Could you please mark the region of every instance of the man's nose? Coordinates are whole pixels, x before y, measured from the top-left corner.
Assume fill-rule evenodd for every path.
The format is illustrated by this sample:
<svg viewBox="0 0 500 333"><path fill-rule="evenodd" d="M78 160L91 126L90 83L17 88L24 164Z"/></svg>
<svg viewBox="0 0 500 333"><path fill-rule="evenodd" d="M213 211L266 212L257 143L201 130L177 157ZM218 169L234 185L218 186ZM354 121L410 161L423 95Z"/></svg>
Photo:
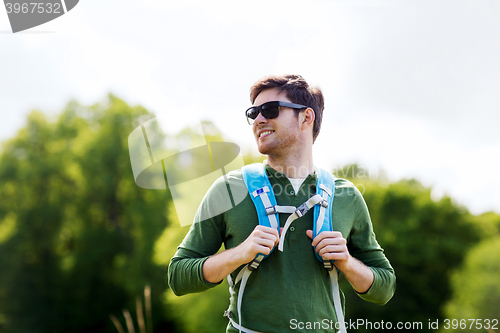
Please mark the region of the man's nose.
<svg viewBox="0 0 500 333"><path fill-rule="evenodd" d="M259 113L255 119L254 122L255 124L264 123L265 123L269 120L263 116L261 112L259 112Z"/></svg>

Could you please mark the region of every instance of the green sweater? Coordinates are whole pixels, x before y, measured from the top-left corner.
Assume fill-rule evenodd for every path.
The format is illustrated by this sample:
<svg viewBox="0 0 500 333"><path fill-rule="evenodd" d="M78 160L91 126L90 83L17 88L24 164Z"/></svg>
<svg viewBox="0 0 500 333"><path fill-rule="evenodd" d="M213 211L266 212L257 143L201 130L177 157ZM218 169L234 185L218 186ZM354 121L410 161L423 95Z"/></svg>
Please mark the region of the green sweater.
<svg viewBox="0 0 500 333"><path fill-rule="evenodd" d="M314 255L311 239L306 235L306 230L312 229L313 209L304 216L294 221L286 236L283 253L275 249L250 276L244 293L242 305L242 326L261 332L279 332L288 331L297 326L293 323L321 322L325 320L336 322L330 279L328 273ZM258 218L252 199L248 195L236 207L214 217L193 224L170 263L168 274L170 288L178 296L190 293L204 291L217 285L203 279L202 266L206 259L217 252L223 243L226 249L235 247L244 241L258 224ZM395 290L395 273L376 240L367 207L361 194L351 182L343 179L335 179L335 195L332 207L333 230L340 231L346 240L350 254L371 268L374 274L374 282L367 292L359 295L362 299L382 305L390 300ZM296 194L289 180L281 173L266 165L266 170L276 195L277 204L281 206L299 206L315 193L316 181L316 174L307 177ZM198 211L198 216L207 216L212 208L227 196L227 186L224 178L219 178L208 191ZM241 171L237 170L229 173L227 178L231 189L244 187ZM230 305L231 317L238 323L236 306L239 283L230 297ZM289 214L279 214L280 224L282 228ZM229 324L226 332L239 332ZM231 274L234 280L242 266ZM314 332L331 332L330 328L322 331L315 328ZM292 329L298 332L306 332L311 330Z"/></svg>

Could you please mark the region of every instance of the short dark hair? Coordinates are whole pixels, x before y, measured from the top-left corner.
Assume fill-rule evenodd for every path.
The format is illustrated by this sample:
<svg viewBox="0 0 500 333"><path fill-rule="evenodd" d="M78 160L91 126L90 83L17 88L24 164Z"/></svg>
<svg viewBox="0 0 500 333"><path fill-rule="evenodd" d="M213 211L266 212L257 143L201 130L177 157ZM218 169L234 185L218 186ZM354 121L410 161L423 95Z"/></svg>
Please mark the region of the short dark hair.
<svg viewBox="0 0 500 333"><path fill-rule="evenodd" d="M254 83L250 90L250 98L252 105L260 93L265 90L273 88L278 88L281 92L286 90L287 98L293 103L305 105L313 109L315 116L313 128L313 142L315 141L320 131L324 106L324 98L320 87L310 86L301 75L286 74L288 75L275 75L267 76Z"/></svg>

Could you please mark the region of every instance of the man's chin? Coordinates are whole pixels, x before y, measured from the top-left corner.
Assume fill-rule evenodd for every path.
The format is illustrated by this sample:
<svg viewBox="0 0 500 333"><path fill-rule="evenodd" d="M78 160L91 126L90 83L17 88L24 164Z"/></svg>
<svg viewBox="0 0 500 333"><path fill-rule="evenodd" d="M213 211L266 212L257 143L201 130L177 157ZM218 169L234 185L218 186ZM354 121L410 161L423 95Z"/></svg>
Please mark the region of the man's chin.
<svg viewBox="0 0 500 333"><path fill-rule="evenodd" d="M260 154L267 155L268 155L269 151L268 147L264 146L258 146L258 150Z"/></svg>
<svg viewBox="0 0 500 333"><path fill-rule="evenodd" d="M257 147L259 152L260 153L264 155L272 155L276 148L277 147L271 147L267 145L261 145Z"/></svg>

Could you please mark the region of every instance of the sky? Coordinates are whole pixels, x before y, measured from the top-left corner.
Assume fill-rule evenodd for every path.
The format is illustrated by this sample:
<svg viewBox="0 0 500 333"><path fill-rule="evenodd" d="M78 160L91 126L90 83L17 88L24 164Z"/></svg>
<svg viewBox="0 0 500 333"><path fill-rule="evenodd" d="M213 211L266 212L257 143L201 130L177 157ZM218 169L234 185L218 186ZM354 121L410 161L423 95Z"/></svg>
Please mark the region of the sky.
<svg viewBox="0 0 500 333"><path fill-rule="evenodd" d="M24 125L31 110L38 109L55 118L71 99L90 105L105 99L110 92L132 105L141 105L154 112L166 133L172 133L205 119L213 121L229 139L246 151L257 152L251 130L244 117L244 111L250 106L249 87L264 75L292 73L302 75L309 83L322 89L326 99L322 130L314 146L314 164L329 169L355 162L374 176L383 172L393 181L403 178L415 178L432 189L433 197L449 196L475 214L493 210L500 213L500 134L500 93L500 3L496 0L456 1L358 1L237 1L82 0L73 10L55 20L23 32L12 34L5 8L0 9L0 142L12 137Z"/></svg>

